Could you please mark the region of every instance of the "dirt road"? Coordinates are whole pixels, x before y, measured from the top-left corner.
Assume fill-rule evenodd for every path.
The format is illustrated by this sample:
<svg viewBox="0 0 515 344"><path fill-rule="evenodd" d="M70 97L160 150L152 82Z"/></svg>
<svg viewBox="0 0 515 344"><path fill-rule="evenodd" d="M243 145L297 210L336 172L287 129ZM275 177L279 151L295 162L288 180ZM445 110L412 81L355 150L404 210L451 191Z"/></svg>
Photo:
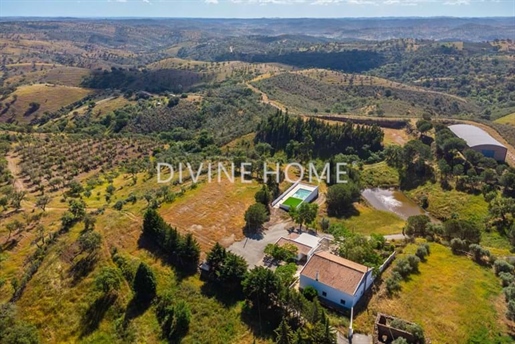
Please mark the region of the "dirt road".
<svg viewBox="0 0 515 344"><path fill-rule="evenodd" d="M6 159L8 164L8 168L12 175L14 179L14 186L17 191L23 191L27 189L26 187L20 178L19 179L20 169L18 163L19 163L19 159L14 157L10 153L6 155Z"/></svg>

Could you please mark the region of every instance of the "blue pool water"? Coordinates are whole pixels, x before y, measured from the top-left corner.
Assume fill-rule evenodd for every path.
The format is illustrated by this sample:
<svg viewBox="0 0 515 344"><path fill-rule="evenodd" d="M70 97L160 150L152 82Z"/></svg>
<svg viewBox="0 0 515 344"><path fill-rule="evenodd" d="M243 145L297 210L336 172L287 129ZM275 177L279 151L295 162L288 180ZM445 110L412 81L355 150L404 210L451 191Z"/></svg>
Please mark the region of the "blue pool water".
<svg viewBox="0 0 515 344"><path fill-rule="evenodd" d="M307 198L310 195L311 191L304 189L298 189L292 196L292 197L297 198L303 200Z"/></svg>

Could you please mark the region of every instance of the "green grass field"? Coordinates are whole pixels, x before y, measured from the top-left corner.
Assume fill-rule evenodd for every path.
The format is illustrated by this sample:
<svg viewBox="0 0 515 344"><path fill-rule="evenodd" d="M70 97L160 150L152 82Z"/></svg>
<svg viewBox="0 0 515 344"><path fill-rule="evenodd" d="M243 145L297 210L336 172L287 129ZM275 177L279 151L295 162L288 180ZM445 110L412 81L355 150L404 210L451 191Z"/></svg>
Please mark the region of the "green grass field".
<svg viewBox="0 0 515 344"><path fill-rule="evenodd" d="M373 233L384 235L391 234L397 234L401 233L405 223L400 217L392 213L375 209L360 203L355 205L358 214L347 218L338 219L338 218L329 217L330 223L341 223L352 232L359 233L365 235L369 235Z"/></svg>
<svg viewBox="0 0 515 344"><path fill-rule="evenodd" d="M418 200L425 195L428 199L428 206L427 210L435 217L441 219L449 219L454 214L458 215L460 218L472 220L478 222L482 222L488 214L488 204L481 194L477 195L470 194L454 190L443 190L439 183L429 183L429 182L413 190L406 191L407 195L414 200Z"/></svg>
<svg viewBox="0 0 515 344"><path fill-rule="evenodd" d="M385 162L381 162L375 164L369 165L365 165L362 171L360 171L360 179L362 186L366 188L380 187L384 187L399 186L399 175L396 169L388 166Z"/></svg>
<svg viewBox="0 0 515 344"><path fill-rule="evenodd" d="M501 294L501 285L492 270L480 266L466 257L453 255L449 248L436 244L430 244L431 253L426 262L419 265L420 273L412 275L407 281L401 283L402 289L399 295L391 298L385 297L382 292L375 294L370 303L368 311L358 315L355 321L356 330L370 331L377 312L389 314L420 324L423 328L427 337L435 344L440 343L507 343L511 341L499 337L499 333L506 332L506 327L503 322L504 314L504 300ZM405 250L406 254L415 252L417 245L409 245Z"/></svg>
<svg viewBox="0 0 515 344"><path fill-rule="evenodd" d="M282 204L287 206L291 208L296 208L301 204L303 200L293 197L289 197L289 198L285 200Z"/></svg>

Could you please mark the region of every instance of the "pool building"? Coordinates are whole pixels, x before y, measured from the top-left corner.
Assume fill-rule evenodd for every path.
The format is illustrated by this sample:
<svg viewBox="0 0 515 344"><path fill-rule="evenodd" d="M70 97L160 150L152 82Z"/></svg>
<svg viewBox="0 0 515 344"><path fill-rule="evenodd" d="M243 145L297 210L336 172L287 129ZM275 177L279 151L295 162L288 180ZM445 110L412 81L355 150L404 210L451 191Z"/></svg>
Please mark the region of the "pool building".
<svg viewBox="0 0 515 344"><path fill-rule="evenodd" d="M297 182L290 187L273 202L272 206L276 208L281 208L288 211L291 207L296 208L301 204L305 202L310 203L318 197L319 190L318 186L311 185L305 183Z"/></svg>

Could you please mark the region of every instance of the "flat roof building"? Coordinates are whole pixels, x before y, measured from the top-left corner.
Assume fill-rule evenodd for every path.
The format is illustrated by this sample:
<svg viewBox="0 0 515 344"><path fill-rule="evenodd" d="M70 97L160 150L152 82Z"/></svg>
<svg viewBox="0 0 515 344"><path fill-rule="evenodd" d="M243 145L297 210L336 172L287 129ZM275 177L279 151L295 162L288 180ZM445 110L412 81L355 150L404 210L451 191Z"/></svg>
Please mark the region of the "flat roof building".
<svg viewBox="0 0 515 344"><path fill-rule="evenodd" d="M281 208L287 211L292 207L296 208L302 203L309 203L318 197L319 191L318 186L297 182L291 186L282 194L274 201L272 202L272 206L276 208Z"/></svg>
<svg viewBox="0 0 515 344"><path fill-rule="evenodd" d="M486 157L492 158L498 161L505 161L507 153L507 148L502 144L481 128L471 125L465 124L449 125L449 129L458 137L464 140L470 149L474 150L482 154Z"/></svg>
<svg viewBox="0 0 515 344"><path fill-rule="evenodd" d="M287 244L294 245L297 249L297 254L296 261L304 261L308 259L316 250L319 246L322 238L307 233L303 233L295 238L288 238L282 237L275 243L281 247Z"/></svg>

